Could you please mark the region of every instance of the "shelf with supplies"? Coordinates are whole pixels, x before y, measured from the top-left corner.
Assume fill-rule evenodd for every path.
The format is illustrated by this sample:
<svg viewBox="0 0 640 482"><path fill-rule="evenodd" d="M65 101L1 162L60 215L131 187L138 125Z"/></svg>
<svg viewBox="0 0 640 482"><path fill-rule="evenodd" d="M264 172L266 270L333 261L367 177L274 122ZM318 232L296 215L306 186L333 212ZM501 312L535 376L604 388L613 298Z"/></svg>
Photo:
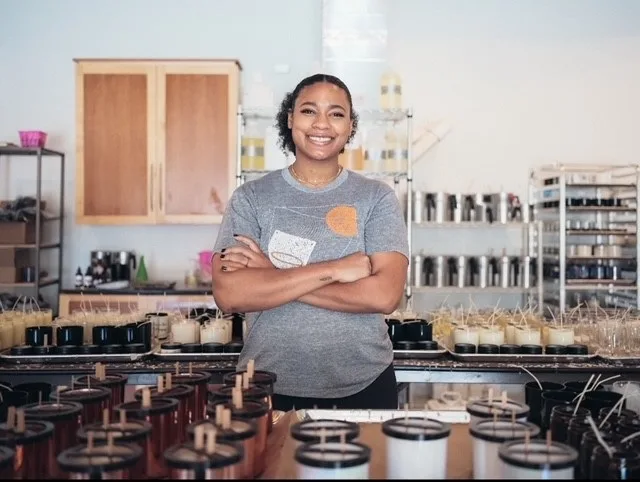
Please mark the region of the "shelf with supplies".
<svg viewBox="0 0 640 482"><path fill-rule="evenodd" d="M640 256L640 249L637 242L640 227L638 213L640 202L640 165L605 165L555 164L541 167L530 172L530 197L533 207L532 215L543 225L540 240L543 257L543 288L539 305L553 305L561 312L584 302L596 302L604 307L627 306L637 307L640 301L640 283L638 279L637 262ZM619 294L622 302L616 302Z"/></svg>
<svg viewBox="0 0 640 482"><path fill-rule="evenodd" d="M412 170L413 152L411 139L413 134L413 113L411 109L359 109L358 131L339 158L340 164L345 168L370 178L392 183L397 196L405 207L406 212L412 212L413 196L402 196L402 187L407 193L412 192ZM236 163L236 182L238 186L276 170L285 168L292 163L293 159L281 152L278 142L278 133L274 123L277 111L270 109L250 109L239 107L237 118L238 145ZM407 235L410 253L412 240L412 224L407 222ZM411 284L407 282L405 292L406 299L411 298ZM411 278L411 265L407 277Z"/></svg>

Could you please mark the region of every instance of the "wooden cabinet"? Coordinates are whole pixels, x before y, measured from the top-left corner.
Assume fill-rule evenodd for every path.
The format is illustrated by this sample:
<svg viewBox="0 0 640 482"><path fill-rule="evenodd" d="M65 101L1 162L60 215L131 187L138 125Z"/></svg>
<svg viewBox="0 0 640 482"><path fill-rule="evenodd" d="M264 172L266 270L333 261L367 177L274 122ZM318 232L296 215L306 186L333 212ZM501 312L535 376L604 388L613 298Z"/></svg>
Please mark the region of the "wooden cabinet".
<svg viewBox="0 0 640 482"><path fill-rule="evenodd" d="M240 66L236 61L226 60L181 61L137 60L76 60L76 90L77 124L76 217L79 224L200 224L219 223L235 185L237 145L237 113L239 100Z"/></svg>

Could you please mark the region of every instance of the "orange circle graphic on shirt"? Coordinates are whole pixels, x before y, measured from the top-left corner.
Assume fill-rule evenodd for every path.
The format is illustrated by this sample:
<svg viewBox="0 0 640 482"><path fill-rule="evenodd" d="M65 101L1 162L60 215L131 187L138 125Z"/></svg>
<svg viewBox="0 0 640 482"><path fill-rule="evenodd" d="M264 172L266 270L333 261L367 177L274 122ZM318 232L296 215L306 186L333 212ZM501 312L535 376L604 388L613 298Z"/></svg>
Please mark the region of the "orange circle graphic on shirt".
<svg viewBox="0 0 640 482"><path fill-rule="evenodd" d="M342 205L331 209L326 215L326 222L328 227L335 233L342 236L353 237L357 235L358 224L357 219L357 211L353 206Z"/></svg>

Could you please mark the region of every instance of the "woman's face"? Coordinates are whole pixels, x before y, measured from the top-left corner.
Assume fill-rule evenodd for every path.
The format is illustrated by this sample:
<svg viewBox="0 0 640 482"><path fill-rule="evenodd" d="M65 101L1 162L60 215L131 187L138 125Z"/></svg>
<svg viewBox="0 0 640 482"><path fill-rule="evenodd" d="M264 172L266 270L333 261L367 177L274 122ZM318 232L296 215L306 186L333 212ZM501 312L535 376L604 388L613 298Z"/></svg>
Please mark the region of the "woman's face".
<svg viewBox="0 0 640 482"><path fill-rule="evenodd" d="M296 149L296 157L306 157L312 160L336 160L339 154L343 149L351 133L352 127L351 115L347 96L344 90L330 83L321 82L303 88L297 98L288 122Z"/></svg>

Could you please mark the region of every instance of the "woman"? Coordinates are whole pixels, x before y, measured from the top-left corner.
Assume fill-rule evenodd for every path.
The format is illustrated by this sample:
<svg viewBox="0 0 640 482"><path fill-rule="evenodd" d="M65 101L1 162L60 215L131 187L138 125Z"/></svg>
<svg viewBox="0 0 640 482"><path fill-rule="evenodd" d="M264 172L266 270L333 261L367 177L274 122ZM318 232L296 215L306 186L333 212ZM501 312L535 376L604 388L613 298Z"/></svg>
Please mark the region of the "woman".
<svg viewBox="0 0 640 482"><path fill-rule="evenodd" d="M351 95L345 84L334 76L318 74L304 79L283 101L277 117L281 147L295 155L295 162L288 168L272 172L257 180L248 182L236 189L226 210L217 241L213 261L213 294L218 305L224 312L247 312L247 332L239 362L240 369L252 358L260 369L274 372L278 375L273 402L275 409L288 411L293 407L397 409L397 394L392 345L388 337L383 313L392 313L402 298L408 264L408 245L402 211L394 191L388 185L345 170L338 164L338 157L357 130L357 115L353 111Z"/></svg>

